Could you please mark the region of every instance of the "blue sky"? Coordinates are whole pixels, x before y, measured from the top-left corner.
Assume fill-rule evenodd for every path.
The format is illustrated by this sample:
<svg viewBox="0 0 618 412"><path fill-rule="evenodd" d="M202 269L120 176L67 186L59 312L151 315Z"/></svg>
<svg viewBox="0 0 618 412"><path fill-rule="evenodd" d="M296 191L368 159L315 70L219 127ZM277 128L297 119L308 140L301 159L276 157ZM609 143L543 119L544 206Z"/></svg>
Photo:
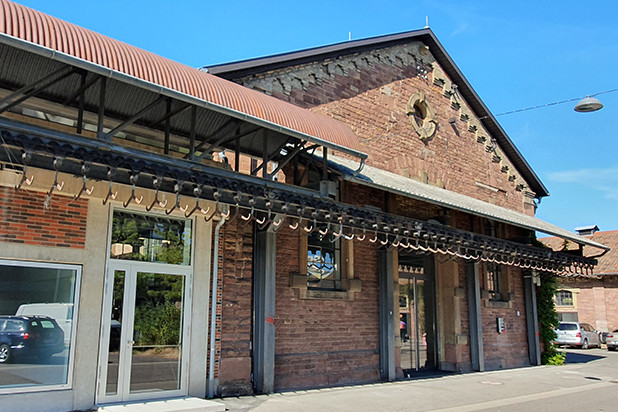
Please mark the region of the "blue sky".
<svg viewBox="0 0 618 412"><path fill-rule="evenodd" d="M24 0L23 4L106 35L195 67L239 60L346 41L351 31L352 40L422 28L429 17L429 25L484 102L494 114L565 100L618 88L618 1L577 2L568 0L557 2L527 1L510 2L490 1L310 1L157 1L70 1ZM580 114L573 111L574 102L501 116L497 119L550 192L550 196L542 200L536 216L569 230L581 225L596 224L603 230L618 230L618 131L618 91L597 96L606 106L600 112Z"/></svg>

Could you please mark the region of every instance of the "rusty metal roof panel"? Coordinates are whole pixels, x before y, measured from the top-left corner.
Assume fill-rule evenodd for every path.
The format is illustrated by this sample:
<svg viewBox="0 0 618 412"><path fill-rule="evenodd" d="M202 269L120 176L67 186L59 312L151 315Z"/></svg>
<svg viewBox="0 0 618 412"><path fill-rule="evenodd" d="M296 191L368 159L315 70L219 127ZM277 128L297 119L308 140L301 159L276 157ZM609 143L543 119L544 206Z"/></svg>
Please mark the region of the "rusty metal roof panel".
<svg viewBox="0 0 618 412"><path fill-rule="evenodd" d="M360 150L360 140L347 125L325 116L311 112L204 72L64 21L6 0L0 0L0 33L80 59L207 102L248 116L247 121L256 118L281 127L339 146L356 151Z"/></svg>

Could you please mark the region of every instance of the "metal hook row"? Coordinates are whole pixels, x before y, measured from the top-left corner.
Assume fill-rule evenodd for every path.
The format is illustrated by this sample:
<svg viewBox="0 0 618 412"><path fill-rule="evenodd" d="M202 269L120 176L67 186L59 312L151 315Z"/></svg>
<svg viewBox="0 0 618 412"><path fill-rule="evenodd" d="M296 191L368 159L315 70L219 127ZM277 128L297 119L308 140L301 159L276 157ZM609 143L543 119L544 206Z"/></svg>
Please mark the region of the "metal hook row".
<svg viewBox="0 0 618 412"><path fill-rule="evenodd" d="M54 181L46 195L44 203L44 209L48 210L51 206L52 197L54 190L60 191L64 188L64 181L60 183L58 181L58 177L59 171L63 161L63 159L59 157L55 157L53 163L53 167L55 171Z"/></svg>
<svg viewBox="0 0 618 412"><path fill-rule="evenodd" d="M164 211L168 215L179 209L187 218L199 211L207 222L218 215L223 219L232 220L238 217L246 224L255 221L262 230L270 224L276 232L283 226L284 222L289 221L287 225L291 230L301 229L304 234L308 235L316 231L322 236L331 235L329 241L334 242L339 239L364 241L397 248L410 249L426 253L442 254L469 260L498 263L529 269L543 270L558 273L577 273L588 274L592 269L589 263L579 263L565 260L557 264L549 251L545 257L536 252L509 246L505 246L487 239L481 241L473 248L460 245L474 239L445 231L427 228L421 222L403 223L386 223L378 219L367 225L366 218L356 218L346 215L345 211L340 212L265 198L261 206L257 207L257 196L247 193L233 192L233 204L228 201L222 202L220 189L213 189L212 196L216 203L212 213L210 206L205 209L200 206L205 185L194 184L193 193L195 197L195 206L189 211L189 205L181 206L182 193L185 185L185 181L177 181L174 185L175 201L171 208ZM44 205L47 209L51 204L53 192L63 190L64 184L58 178L63 159L57 156L52 163L55 171L54 181L47 193ZM169 201L158 198L164 178L159 176L153 176L154 199L145 209L150 212L155 206L165 209ZM95 186L88 188L87 181L91 165L83 161L81 169L82 185L74 200L80 199L84 193L91 196ZM131 196L123 204L125 208L133 201L140 205L144 196L137 197L136 190L139 178L139 172L130 172ZM14 188L18 190L25 185L31 185L35 177L27 178L27 167L32 156L25 151L22 155L24 167L20 181ZM115 169L108 167L107 178L109 185L107 194L103 199L103 204L117 197L117 192L112 191ZM241 213L241 209L248 209L248 214ZM279 202L279 207L275 209L275 202ZM374 232L369 238L366 232ZM351 231L345 234L346 229Z"/></svg>

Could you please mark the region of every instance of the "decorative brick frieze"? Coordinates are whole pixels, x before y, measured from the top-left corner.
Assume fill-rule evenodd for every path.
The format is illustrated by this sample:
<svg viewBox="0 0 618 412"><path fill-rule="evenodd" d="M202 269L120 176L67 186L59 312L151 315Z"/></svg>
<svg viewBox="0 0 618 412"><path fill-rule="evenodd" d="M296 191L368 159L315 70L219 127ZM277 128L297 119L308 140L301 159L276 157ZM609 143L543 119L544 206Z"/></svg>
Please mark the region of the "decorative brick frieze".
<svg viewBox="0 0 618 412"><path fill-rule="evenodd" d="M524 182L497 143L492 152L483 153L486 142L494 139L458 92L457 85L452 82L420 42L411 43L365 51L321 61L309 62L235 79L239 83L265 92L289 102L332 117L349 125L361 139L363 151L369 154L367 163L389 171L528 214L523 196L515 187ZM436 130L432 139L421 139L410 121L409 98L421 91L435 113ZM479 192L475 182L480 180L491 186L499 188L499 192ZM430 68L431 80L426 81L418 75L421 68ZM513 182L500 170L505 164L517 179Z"/></svg>

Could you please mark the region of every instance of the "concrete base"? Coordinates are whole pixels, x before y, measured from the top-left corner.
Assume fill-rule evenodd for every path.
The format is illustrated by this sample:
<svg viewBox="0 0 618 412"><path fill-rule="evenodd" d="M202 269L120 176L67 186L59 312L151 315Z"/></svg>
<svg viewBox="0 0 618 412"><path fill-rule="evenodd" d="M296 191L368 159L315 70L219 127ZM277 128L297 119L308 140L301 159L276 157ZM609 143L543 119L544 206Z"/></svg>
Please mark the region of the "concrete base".
<svg viewBox="0 0 618 412"><path fill-rule="evenodd" d="M140 402L134 402L122 404L117 404L102 406L97 409L98 412L173 412L177 411L186 412L224 412L226 408L224 404L209 400L193 398L180 398L163 400Z"/></svg>

